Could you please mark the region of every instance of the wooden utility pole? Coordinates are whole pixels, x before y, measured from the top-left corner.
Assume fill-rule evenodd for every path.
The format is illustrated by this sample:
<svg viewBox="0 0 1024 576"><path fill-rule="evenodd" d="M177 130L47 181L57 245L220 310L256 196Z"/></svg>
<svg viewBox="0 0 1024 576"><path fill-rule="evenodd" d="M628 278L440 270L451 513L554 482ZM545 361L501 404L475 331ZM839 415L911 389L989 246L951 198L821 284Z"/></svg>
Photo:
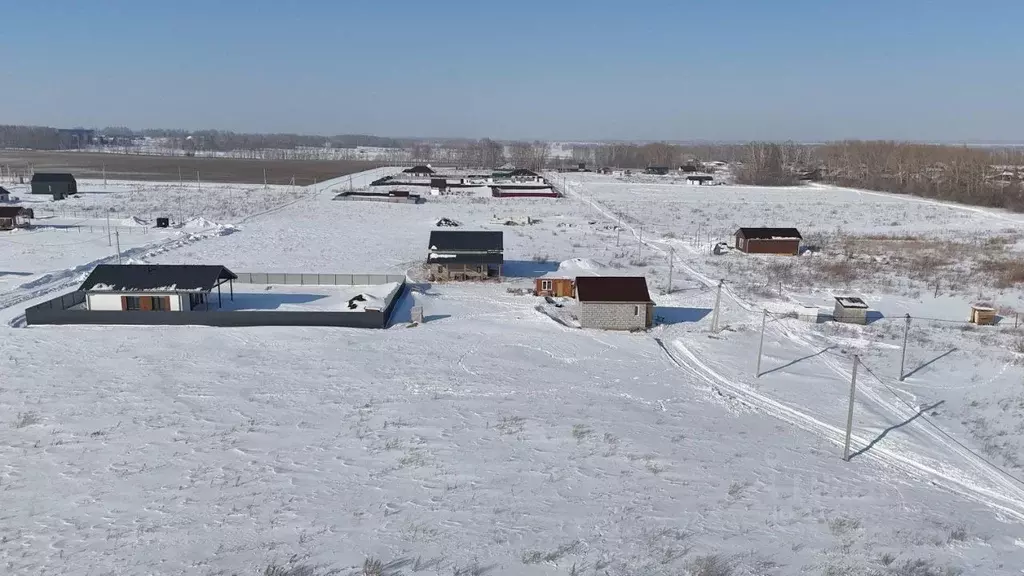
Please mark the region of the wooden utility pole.
<svg viewBox="0 0 1024 576"><path fill-rule="evenodd" d="M674 254L674 248L670 246L669 259L669 270L668 289L668 293L671 294L673 290L673 276ZM716 307L717 310L717 304Z"/></svg>
<svg viewBox="0 0 1024 576"><path fill-rule="evenodd" d="M712 332L717 334L719 323L719 314L721 295L724 280L720 280L717 289L712 319ZM763 328L762 330L762 343L763 341ZM759 362L760 360L760 351L759 353ZM761 371L758 368L758 373Z"/></svg>
<svg viewBox="0 0 1024 576"><path fill-rule="evenodd" d="M263 171L264 189L266 190L268 187L267 176L267 172L265 167L264 166Z"/></svg>
<svg viewBox="0 0 1024 576"><path fill-rule="evenodd" d="M850 461L850 447L854 409L854 405L856 385L857 370L859 362L859 356L853 355L853 368L851 380L851 384L849 402L847 423L844 446L843 461Z"/></svg>
<svg viewBox="0 0 1024 576"><path fill-rule="evenodd" d="M119 266L121 263L121 254L119 242L119 231L115 229L115 237L117 245L116 247L117 253L117 259Z"/></svg>
<svg viewBox="0 0 1024 576"><path fill-rule="evenodd" d="M110 222L110 218L109 211L108 209L106 216L106 222L108 241L108 247L112 245L111 237Z"/></svg>
<svg viewBox="0 0 1024 576"><path fill-rule="evenodd" d="M758 352L756 372L756 377L760 378L761 372L761 364L763 348L764 337L768 313L766 308L763 313L762 325L759 345Z"/></svg>
<svg viewBox="0 0 1024 576"><path fill-rule="evenodd" d="M899 381L903 381L905 377L904 375L906 351L907 351L909 329L911 324L911 316L907 313L905 319L905 327L901 360L900 372L899 377Z"/></svg>
<svg viewBox="0 0 1024 576"><path fill-rule="evenodd" d="M201 182L200 173L198 169L196 172L197 185L197 189L201 191Z"/></svg>

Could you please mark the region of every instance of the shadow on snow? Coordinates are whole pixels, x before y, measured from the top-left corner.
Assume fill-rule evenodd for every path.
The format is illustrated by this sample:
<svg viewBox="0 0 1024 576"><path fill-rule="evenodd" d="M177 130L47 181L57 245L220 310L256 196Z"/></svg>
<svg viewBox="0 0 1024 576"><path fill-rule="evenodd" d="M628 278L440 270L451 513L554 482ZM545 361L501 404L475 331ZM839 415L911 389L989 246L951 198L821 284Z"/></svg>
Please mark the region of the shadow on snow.
<svg viewBox="0 0 1024 576"><path fill-rule="evenodd" d="M670 307L655 306L654 310L655 324L666 325L684 323L699 322L711 313L712 309L702 308Z"/></svg>

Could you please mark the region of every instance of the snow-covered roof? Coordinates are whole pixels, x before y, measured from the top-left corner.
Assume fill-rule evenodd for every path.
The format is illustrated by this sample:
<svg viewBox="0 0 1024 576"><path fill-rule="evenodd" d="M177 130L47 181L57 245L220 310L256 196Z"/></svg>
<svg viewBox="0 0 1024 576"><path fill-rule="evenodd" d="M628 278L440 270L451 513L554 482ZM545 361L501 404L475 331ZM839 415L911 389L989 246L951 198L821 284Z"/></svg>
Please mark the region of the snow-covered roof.
<svg viewBox="0 0 1024 576"><path fill-rule="evenodd" d="M574 258L560 263L558 269L544 274L540 278L575 278L581 276L600 276L603 266L588 259L582 258Z"/></svg>
<svg viewBox="0 0 1024 576"><path fill-rule="evenodd" d="M852 308L865 309L869 307L862 298L850 296L838 296L834 299L841 304L845 308Z"/></svg>

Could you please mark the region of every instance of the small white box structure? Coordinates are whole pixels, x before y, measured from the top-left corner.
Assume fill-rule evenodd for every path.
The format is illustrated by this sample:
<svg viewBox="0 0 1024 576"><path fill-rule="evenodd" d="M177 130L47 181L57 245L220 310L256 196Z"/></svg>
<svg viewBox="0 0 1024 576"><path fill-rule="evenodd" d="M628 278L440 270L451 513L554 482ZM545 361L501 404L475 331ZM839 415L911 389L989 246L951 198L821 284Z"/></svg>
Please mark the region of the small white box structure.
<svg viewBox="0 0 1024 576"><path fill-rule="evenodd" d="M411 321L415 323L422 324L424 321L423 310L422 306L415 306L411 308Z"/></svg>
<svg viewBox="0 0 1024 576"><path fill-rule="evenodd" d="M818 323L822 321L823 317L822 310L815 306L799 306L796 310L797 319L801 321L812 323Z"/></svg>

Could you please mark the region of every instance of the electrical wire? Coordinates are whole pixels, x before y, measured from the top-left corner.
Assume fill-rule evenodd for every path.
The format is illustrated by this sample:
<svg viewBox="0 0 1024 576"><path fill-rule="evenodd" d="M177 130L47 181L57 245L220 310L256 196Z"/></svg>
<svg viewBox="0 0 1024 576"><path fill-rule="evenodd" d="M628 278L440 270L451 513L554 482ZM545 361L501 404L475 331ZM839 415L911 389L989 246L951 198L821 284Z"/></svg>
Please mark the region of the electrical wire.
<svg viewBox="0 0 1024 576"><path fill-rule="evenodd" d="M1023 486L1024 486L1024 480L1014 475L964 444L953 436L944 430L924 414L919 408L912 405L908 402L891 386L874 372L863 360L859 360L859 364L870 375L888 390L906 407L919 414L919 417L948 439L1006 477Z"/></svg>
<svg viewBox="0 0 1024 576"><path fill-rule="evenodd" d="M923 413L920 408L912 405L903 398L896 389L879 376L858 356L858 363L870 375L889 391L899 402L915 413L919 413L919 417L943 436L980 460L1004 476L1024 487L1024 480L1016 476L964 444L942 428ZM847 360L851 359L849 355L825 349L821 353ZM786 319L777 316L770 311L765 310L766 314L777 320ZM946 320L937 320L947 322L964 324L969 322Z"/></svg>

